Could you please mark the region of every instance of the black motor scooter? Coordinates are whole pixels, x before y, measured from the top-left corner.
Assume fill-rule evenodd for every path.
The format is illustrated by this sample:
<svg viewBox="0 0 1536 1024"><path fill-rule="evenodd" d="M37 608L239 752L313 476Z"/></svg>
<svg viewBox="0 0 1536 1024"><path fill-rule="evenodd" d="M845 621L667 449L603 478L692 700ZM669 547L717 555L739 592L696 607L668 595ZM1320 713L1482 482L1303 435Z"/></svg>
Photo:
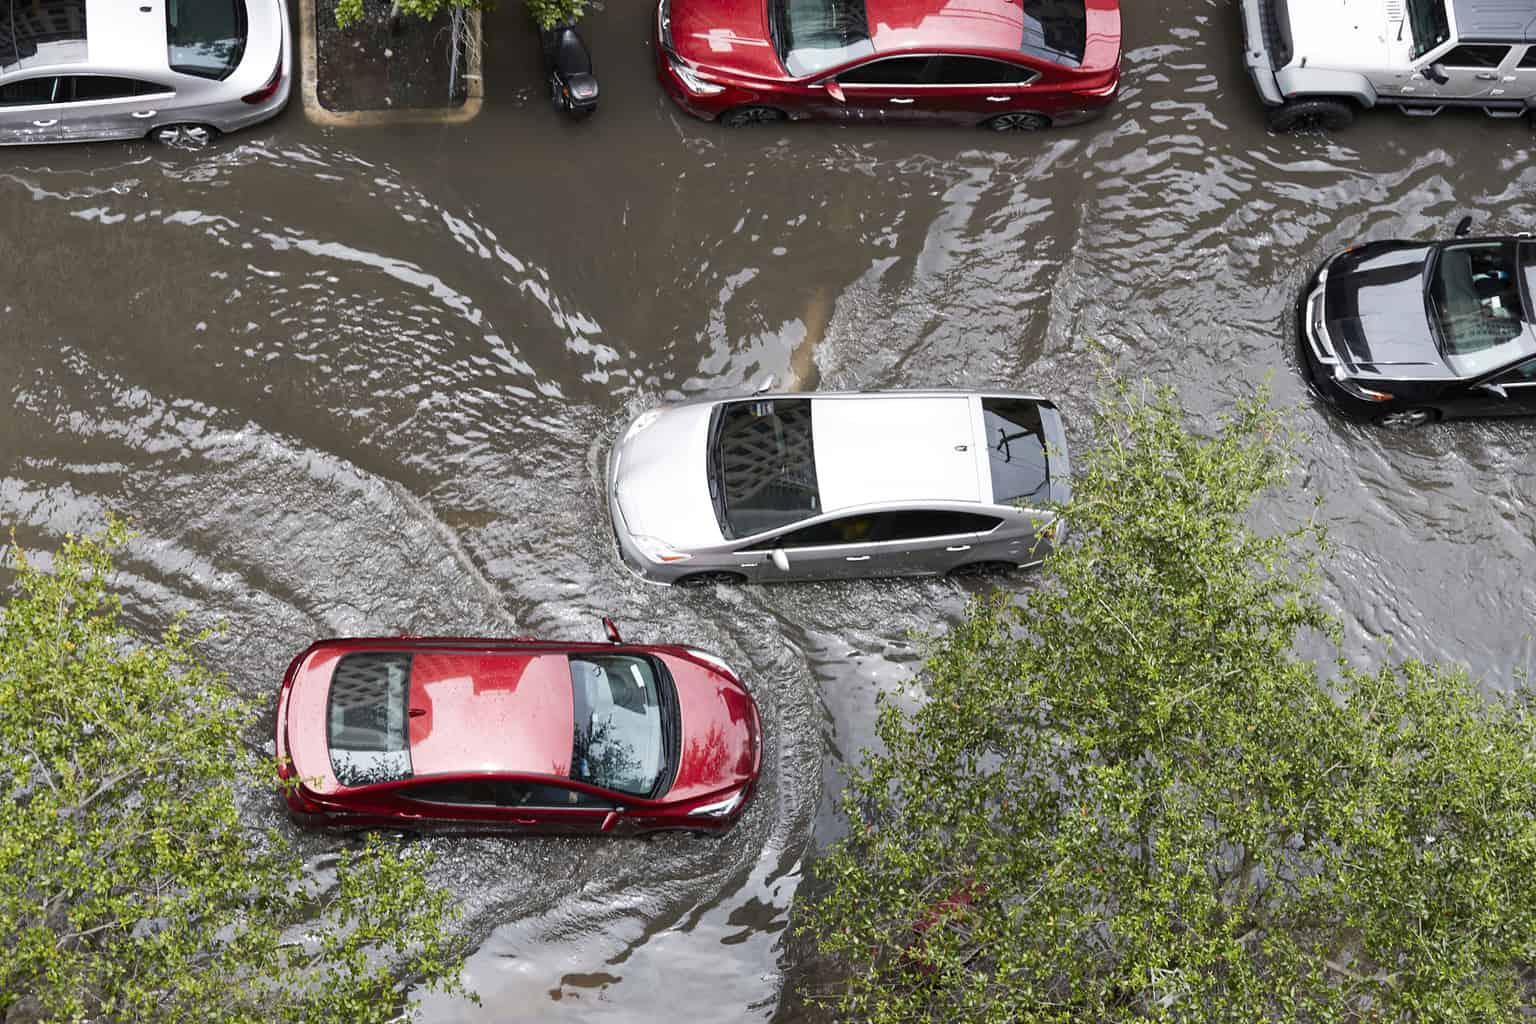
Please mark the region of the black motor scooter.
<svg viewBox="0 0 1536 1024"><path fill-rule="evenodd" d="M563 23L540 31L543 53L553 104L573 118L583 118L596 110L599 92L598 82L592 71L591 57L586 45L571 23Z"/></svg>

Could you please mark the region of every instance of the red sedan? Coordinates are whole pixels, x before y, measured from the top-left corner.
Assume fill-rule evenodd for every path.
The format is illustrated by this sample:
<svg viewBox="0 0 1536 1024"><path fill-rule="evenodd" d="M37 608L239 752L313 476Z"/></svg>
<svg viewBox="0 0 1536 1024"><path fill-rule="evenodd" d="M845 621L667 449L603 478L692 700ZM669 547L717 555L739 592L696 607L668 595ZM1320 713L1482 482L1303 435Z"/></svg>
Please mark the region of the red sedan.
<svg viewBox="0 0 1536 1024"><path fill-rule="evenodd" d="M1109 105L1118 90L1121 34L1119 0L660 0L656 52L659 79L681 108L698 117L733 125L798 118L978 124L1001 131L1028 131L1085 120Z"/></svg>
<svg viewBox="0 0 1536 1024"><path fill-rule="evenodd" d="M684 647L622 644L607 644L551 643L523 640L392 638L321 640L292 661L282 685L277 710L277 755L286 798L295 815L306 824L464 831L497 830L571 834L632 833L669 829L720 832L737 820L760 772L761 726L755 701L729 668L715 656Z"/></svg>

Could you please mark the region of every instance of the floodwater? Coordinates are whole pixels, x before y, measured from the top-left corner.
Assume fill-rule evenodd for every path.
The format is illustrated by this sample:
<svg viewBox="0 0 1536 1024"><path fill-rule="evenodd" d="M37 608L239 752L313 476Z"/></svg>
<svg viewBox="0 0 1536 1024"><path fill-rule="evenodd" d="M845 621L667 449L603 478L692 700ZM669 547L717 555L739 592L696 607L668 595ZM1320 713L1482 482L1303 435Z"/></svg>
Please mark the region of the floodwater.
<svg viewBox="0 0 1536 1024"><path fill-rule="evenodd" d="M318 636L400 631L594 638L610 614L635 638L688 642L722 653L755 688L768 730L764 783L739 828L720 841L431 840L478 947L467 972L483 1006L425 997L428 1021L783 1020L797 969L784 939L808 860L837 833L839 774L872 739L876 693L917 701L915 630L944 628L967 597L951 582L865 582L683 593L640 584L617 563L602 501L601 458L625 418L663 400L749 388L769 374L803 388L1001 383L1057 397L1082 447L1100 350L1129 377L1173 384L1201 423L1267 379L1309 437L1288 491L1263 505L1261 520L1287 525L1319 508L1339 547L1326 566L1325 599L1347 625L1347 657L1426 656L1466 665L1492 689L1512 688L1536 663L1536 422L1459 423L1396 436L1333 419L1309 400L1293 369L1290 303L1312 264L1358 238L1443 235L1466 212L1490 232L1536 225L1536 138L1524 124L1457 114L1422 123L1379 112L1334 138L1269 137L1241 63L1237 7L1223 0L1155 0L1127 5L1124 95L1108 115L1081 128L1016 138L956 130L794 125L731 133L680 115L651 80L647 5L612 2L585 22L604 88L603 110L585 125L560 121L542 97L535 39L514 11L489 20L486 109L468 126L324 130L306 124L296 99L282 118L197 155L134 145L0 151L0 517L27 547L46 548L117 510L140 532L121 564L133 619L150 630L185 612L195 625L227 624L209 652L247 694L268 702L290 656ZM301 837L318 870L340 841ZM274 799L259 796L251 813L287 829Z"/></svg>

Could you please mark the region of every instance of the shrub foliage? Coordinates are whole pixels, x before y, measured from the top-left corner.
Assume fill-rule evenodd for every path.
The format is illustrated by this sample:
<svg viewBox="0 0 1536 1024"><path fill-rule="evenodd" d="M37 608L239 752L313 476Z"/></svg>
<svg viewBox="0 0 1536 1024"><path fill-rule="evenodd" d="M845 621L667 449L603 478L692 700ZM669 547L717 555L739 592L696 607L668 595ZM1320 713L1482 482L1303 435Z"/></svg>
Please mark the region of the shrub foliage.
<svg viewBox="0 0 1536 1024"><path fill-rule="evenodd" d="M563 22L573 22L581 16L586 6L586 0L524 0L530 13L539 26L546 29ZM494 0L396 0L391 9L392 13L409 15L429 20L445 9L455 7L473 10L486 9L493 5ZM362 20L364 16L364 0L338 0L336 7L336 23L343 28Z"/></svg>
<svg viewBox="0 0 1536 1024"><path fill-rule="evenodd" d="M0 612L0 1020L381 1022L401 1016L408 982L457 990L462 950L451 934L448 895L428 888L423 857L374 839L340 855L328 886L306 880L301 860L278 832L251 827L240 815L236 794L277 786L272 764L248 751L240 737L252 714L225 680L199 662L194 638L175 624L155 643L142 643L125 628L118 599L108 591L112 552L127 536L123 524L111 522L103 539L68 538L44 572L13 545L18 592Z"/></svg>
<svg viewBox="0 0 1536 1024"><path fill-rule="evenodd" d="M1016 603L997 596L976 601L963 623L935 643L926 669L927 702L910 716L887 702L877 721L884 752L866 754L846 796L850 830L817 867L820 892L801 921L840 983L811 997L860 1022L910 1022L1515 1020L1531 1008L1530 966L1536 955L1536 730L1526 695L1488 699L1461 673L1407 661L1364 672L1339 663L1326 673L1294 654L1297 637L1340 639L1315 597L1315 561L1328 547L1315 523L1264 535L1247 526L1255 499L1282 483L1290 441L1263 397L1244 404L1208 439L1190 433L1170 393L1136 397L1121 387L1078 469L1066 515L1076 538L1048 560L1041 585Z"/></svg>

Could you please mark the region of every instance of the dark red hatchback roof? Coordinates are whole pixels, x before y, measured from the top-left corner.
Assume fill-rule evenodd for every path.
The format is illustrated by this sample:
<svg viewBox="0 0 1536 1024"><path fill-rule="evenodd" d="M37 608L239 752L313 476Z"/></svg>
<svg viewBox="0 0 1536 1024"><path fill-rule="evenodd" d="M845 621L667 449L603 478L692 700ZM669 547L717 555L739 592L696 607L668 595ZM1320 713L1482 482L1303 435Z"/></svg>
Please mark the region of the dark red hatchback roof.
<svg viewBox="0 0 1536 1024"><path fill-rule="evenodd" d="M299 778L305 792L320 799L423 777L482 774L572 777L573 737L580 735L572 674L572 656L585 664L608 657L649 659L663 667L677 706L665 709L679 742L655 800L693 800L756 779L760 751L760 723L752 696L716 659L685 647L397 637L320 641L292 661L279 696L276 748L287 778Z"/></svg>

